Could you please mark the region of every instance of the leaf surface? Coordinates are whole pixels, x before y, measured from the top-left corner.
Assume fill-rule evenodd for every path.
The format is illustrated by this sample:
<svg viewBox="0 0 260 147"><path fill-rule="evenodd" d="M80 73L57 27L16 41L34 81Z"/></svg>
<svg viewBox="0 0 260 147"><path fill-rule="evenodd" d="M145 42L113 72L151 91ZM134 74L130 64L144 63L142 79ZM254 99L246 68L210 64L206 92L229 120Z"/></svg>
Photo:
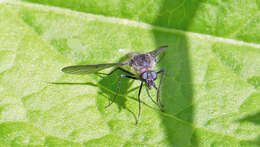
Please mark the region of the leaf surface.
<svg viewBox="0 0 260 147"><path fill-rule="evenodd" d="M244 2L211 0L199 2L193 0L189 5L187 0L182 3L163 1L132 1L121 3L117 1L61 1L52 1L4 1L0 3L0 131L0 146L26 146L30 145L49 146L196 146L259 146L260 128L259 115L260 107L260 65L260 35L258 16L258 2L249 1L246 6ZM120 96L110 108L104 108L116 93L120 71L108 77L102 77L95 75L73 75L65 74L60 71L62 67L77 64L97 64L119 62L128 52L149 52L162 45L169 45L165 56L159 64L158 69L165 69L167 73L161 91L162 102L165 106L165 112L160 112L156 104L152 103L144 88L141 97L142 103L141 121L135 126L138 109L137 92L140 81L123 80ZM156 93L152 90L151 94L154 100Z"/></svg>

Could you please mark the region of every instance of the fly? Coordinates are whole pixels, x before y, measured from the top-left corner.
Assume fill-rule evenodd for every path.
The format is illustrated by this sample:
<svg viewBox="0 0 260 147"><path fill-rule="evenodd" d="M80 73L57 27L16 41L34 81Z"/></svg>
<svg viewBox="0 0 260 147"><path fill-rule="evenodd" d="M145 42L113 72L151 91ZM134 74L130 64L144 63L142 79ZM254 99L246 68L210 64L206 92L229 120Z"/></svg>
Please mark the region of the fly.
<svg viewBox="0 0 260 147"><path fill-rule="evenodd" d="M157 49L153 51L146 53L142 53L140 54L136 53L128 54L128 61L124 62L114 63L99 64L77 65L73 66L69 66L62 68L62 72L72 74L88 74L97 73L102 70L107 68L114 67L116 68L106 75L111 75L114 71L119 70L123 71L126 74L121 74L120 77L116 94L112 101L106 106L106 108L113 104L117 97L120 92L120 88L121 82L123 78L128 78L141 81L141 82L138 94L139 109L138 114L138 118L136 122L137 123L138 123L140 115L141 110L141 106L140 95L144 82L150 91L153 86L156 89L157 93L157 103L160 109L162 110L162 105L160 101L160 91L161 85L165 75L165 70L160 70L156 72L155 67L158 62L157 63L156 57L167 48L169 47L167 46L162 46ZM160 79L158 87L156 86L154 82L157 78L158 74L162 74L161 78Z"/></svg>

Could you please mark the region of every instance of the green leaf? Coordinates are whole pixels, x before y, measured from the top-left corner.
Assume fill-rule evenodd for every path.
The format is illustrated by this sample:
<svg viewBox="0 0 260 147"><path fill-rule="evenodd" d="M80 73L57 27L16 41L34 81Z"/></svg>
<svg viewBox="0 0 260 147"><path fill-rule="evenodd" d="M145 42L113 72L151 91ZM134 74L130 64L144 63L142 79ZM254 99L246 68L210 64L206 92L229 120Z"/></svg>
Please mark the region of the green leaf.
<svg viewBox="0 0 260 147"><path fill-rule="evenodd" d="M220 36L226 38L232 38L254 43L260 43L259 37L260 27L259 28L260 18L260 4L259 0L228 0L226 1L216 0L142 0L137 1L133 0L124 1L116 0L74 0L22 0L24 1L65 8L81 12L96 14L100 14L106 16L111 16L130 19L169 28L175 28L175 29L208 34L215 36Z"/></svg>
<svg viewBox="0 0 260 147"><path fill-rule="evenodd" d="M260 57L259 2L250 0L242 1L233 0L227 1L210 0L198 1L193 0L179 1L162 0L150 1L105 1L55 0L13 1L0 1L0 122L0 146L7 146L251 146L259 146L260 130L259 114L260 110L260 93L259 88L260 78ZM62 67L77 64L89 64L117 62L129 52L147 52L163 45L169 45L166 55L159 64L158 69L166 69L166 74L161 91L161 98L166 112L160 112L156 104L152 102L144 88L141 95L142 103L141 118L139 124L135 125L138 109L137 93L140 82L129 80L123 80L120 95L113 105L105 110L106 106L116 93L120 72L117 72L107 78L96 75L73 75L65 74L60 71ZM157 93L152 89L151 94L154 101Z"/></svg>

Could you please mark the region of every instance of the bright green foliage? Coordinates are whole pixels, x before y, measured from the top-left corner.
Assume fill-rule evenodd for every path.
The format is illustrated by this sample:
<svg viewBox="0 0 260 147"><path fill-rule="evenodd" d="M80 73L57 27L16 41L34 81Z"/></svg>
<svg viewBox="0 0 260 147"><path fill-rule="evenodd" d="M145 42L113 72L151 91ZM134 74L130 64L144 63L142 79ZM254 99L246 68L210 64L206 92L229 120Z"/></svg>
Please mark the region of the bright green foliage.
<svg viewBox="0 0 260 147"><path fill-rule="evenodd" d="M260 43L260 29L259 25L260 21L260 0L129 0L125 1L115 0L22 0L24 1L65 8L82 12L91 13L130 19L157 25L159 26L184 30L206 34L210 34L216 36L220 36L226 38L233 38L250 42Z"/></svg>
<svg viewBox="0 0 260 147"><path fill-rule="evenodd" d="M201 1L189 0L180 1L160 0L151 1L87 0L33 0L34 3L22 1L16 1L0 2L0 146L170 146L260 146L260 41L260 19L259 2L252 0L231 0L227 1L215 0L205 0ZM167 71L161 93L162 102L165 106L165 112L158 111L158 107L152 102L144 89L141 97L143 102L140 123L135 125L138 109L137 94L140 81L123 80L120 96L110 108L104 108L116 93L120 72L116 72L110 77L103 77L96 75L68 75L59 71L62 67L75 64L89 64L113 62L117 62L125 55L130 52L146 52L152 50L162 45L168 45L167 54L160 63L158 67ZM151 95L155 100L155 91L151 90Z"/></svg>

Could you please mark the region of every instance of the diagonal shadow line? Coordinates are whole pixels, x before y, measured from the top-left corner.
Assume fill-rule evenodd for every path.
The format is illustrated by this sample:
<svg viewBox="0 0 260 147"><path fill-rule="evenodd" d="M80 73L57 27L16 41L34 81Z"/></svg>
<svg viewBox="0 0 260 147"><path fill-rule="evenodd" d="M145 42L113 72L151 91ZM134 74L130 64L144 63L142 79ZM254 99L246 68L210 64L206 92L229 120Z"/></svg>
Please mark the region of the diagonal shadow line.
<svg viewBox="0 0 260 147"><path fill-rule="evenodd" d="M170 46L169 47L166 52L166 56L159 65L160 65L161 69L166 69L166 74L165 79L162 87L161 94L162 103L165 104L165 109L167 114L174 116L177 114L176 118L184 121L180 121L176 119L170 119L161 114L162 123L163 123L165 132L168 137L168 141L171 146L189 146L191 145L196 146L198 145L196 136L196 132L193 123L193 95L192 78L190 66L188 41L185 34L179 33L175 33L175 34L156 29L160 27L179 30L186 31L191 23L196 11L199 6L200 2L195 0L173 0L164 0L163 4L157 17L153 24L153 25L159 27L154 27L153 32L156 46L166 45ZM178 84L176 81L183 83L192 83L190 84ZM182 109L187 107L189 109ZM189 125L185 124L188 123Z"/></svg>

